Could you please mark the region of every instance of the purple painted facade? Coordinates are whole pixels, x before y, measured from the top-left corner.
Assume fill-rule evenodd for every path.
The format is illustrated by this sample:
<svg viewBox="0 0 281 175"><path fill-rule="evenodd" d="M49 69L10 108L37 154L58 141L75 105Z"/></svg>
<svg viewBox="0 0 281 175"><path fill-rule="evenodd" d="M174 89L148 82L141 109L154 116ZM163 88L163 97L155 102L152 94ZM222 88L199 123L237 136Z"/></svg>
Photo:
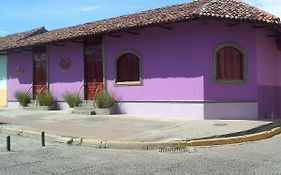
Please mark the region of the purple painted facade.
<svg viewBox="0 0 281 175"><path fill-rule="evenodd" d="M8 85L8 101L14 101L16 100L14 96L15 92L19 90L23 90L26 91L32 86L33 78L33 74L32 69L33 71L32 64L32 52L22 52L20 53L10 53L8 56L8 67L7 71ZM16 68L20 66L24 71L21 75L17 74Z"/></svg>
<svg viewBox="0 0 281 175"><path fill-rule="evenodd" d="M275 42L275 39L268 37L266 31L262 30L256 32L257 40L257 81L258 93L259 115L260 118L264 118L269 117L268 115L273 112L276 118L281 118L281 76L280 78L281 72L281 51L277 49L277 46Z"/></svg>
<svg viewBox="0 0 281 175"><path fill-rule="evenodd" d="M54 96L58 101L63 101L63 95L67 92L78 93L78 92L80 88L83 83L83 45L81 44L68 42L64 47L54 46L49 46L48 48L49 70L49 86L50 90ZM71 61L71 65L69 69L65 70L61 69L59 65L60 61L64 58L69 58ZM83 99L84 94L82 88L80 95Z"/></svg>
<svg viewBox="0 0 281 175"><path fill-rule="evenodd" d="M164 100L179 101L184 100L188 101L219 100L256 100L257 93L256 60L256 41L255 30L252 29L250 24L241 24L232 28L228 27L226 23L219 21L208 21L207 25L202 23L202 21L191 21L193 22L176 24L172 25L173 29L171 31L158 28L149 28L140 30L140 36L136 36L122 33L122 38L106 38L106 57L107 83L108 89L118 96L120 101L158 101ZM224 42L233 42L237 43L246 49L248 56L247 79L247 83L234 83L218 84L214 82L212 77L213 59L212 53L215 47ZM142 70L143 86L114 86L114 64L118 53L130 48L141 54Z"/></svg>
<svg viewBox="0 0 281 175"><path fill-rule="evenodd" d="M153 27L138 29L140 35L133 35L126 33L118 33L122 36L119 38L104 36L105 72L106 86L109 91L114 93L118 101L127 102L159 102L168 101L177 102L182 101L189 102L224 101L257 102L259 108L259 118L264 118L268 113L273 112L280 117L281 113L280 105L281 103L281 78L277 75L281 75L281 51L278 50L273 39L268 37L265 29L253 29L251 23L241 23L230 28L227 22L216 20L210 20L203 22L199 20L181 23L171 24L172 30L167 30L157 27ZM58 101L63 101L63 94L67 92L78 92L83 82L83 44L67 42L64 47L56 46L47 46L49 68L48 73L49 88ZM230 42L238 44L247 51L247 81L244 83L216 83L213 79L213 51L219 44ZM17 90L26 90L32 86L32 52L23 52L21 53L11 53L8 57L8 101L14 101L14 92ZM117 55L126 50L135 50L141 57L141 71L142 85L134 86L117 86L114 84L115 72L115 64ZM209 119L216 118L215 115L219 113L221 109L220 105L215 104L211 105L201 106L203 115L211 114ZM68 70L63 70L59 67L59 63L62 58L69 58L72 64ZM24 74L20 75L16 75L15 68L20 65L25 69ZM233 109L238 113L236 109L240 108L239 104L235 108L228 104L226 108ZM82 98L84 93L83 88L79 94ZM247 119L257 119L258 116L252 116ZM253 112L255 110L255 106L251 104ZM226 116L227 111L221 115Z"/></svg>
<svg viewBox="0 0 281 175"><path fill-rule="evenodd" d="M78 93L79 90L83 82L83 45L69 42L64 47L56 46L47 46L48 58L48 83L50 90L54 96L57 101L63 101L63 95L67 92L71 92ZM14 93L18 90L26 91L30 88L30 93L32 93L32 89L31 89L33 81L32 52L23 52L21 53L12 53L8 55L8 101L15 101ZM59 61L64 58L68 58L71 60L71 64L70 68L66 70L62 70L59 66ZM24 69L23 75L17 75L16 70L19 65ZM80 95L83 98L84 95L82 87Z"/></svg>

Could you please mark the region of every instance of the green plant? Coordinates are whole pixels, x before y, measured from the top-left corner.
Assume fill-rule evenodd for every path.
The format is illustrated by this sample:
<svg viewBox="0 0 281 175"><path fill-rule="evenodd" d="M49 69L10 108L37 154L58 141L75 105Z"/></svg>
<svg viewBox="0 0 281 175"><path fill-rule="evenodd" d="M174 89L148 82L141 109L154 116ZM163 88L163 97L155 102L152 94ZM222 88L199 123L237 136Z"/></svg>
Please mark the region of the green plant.
<svg viewBox="0 0 281 175"><path fill-rule="evenodd" d="M64 100L66 101L70 108L72 108L77 107L81 102L81 98L76 94L78 93L73 93L67 92L67 93L63 95Z"/></svg>
<svg viewBox="0 0 281 175"><path fill-rule="evenodd" d="M15 95L15 97L20 104L21 106L26 107L28 103L30 103L31 98L26 92L22 91L16 91L14 97Z"/></svg>
<svg viewBox="0 0 281 175"><path fill-rule="evenodd" d="M102 91L101 92L97 94L95 101L95 104L97 108L109 108L113 107L116 101L114 96L111 94L110 94L104 90Z"/></svg>
<svg viewBox="0 0 281 175"><path fill-rule="evenodd" d="M52 92L46 91L47 92L42 91L37 95L36 100L39 104L41 106L50 106L54 104L54 99L51 93Z"/></svg>

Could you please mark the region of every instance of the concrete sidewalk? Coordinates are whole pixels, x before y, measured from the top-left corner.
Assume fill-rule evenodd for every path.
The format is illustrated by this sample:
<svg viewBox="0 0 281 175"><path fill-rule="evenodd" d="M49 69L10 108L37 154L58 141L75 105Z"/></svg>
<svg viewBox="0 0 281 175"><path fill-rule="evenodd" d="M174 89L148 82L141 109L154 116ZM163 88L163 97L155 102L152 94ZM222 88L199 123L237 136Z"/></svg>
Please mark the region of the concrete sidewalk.
<svg viewBox="0 0 281 175"><path fill-rule="evenodd" d="M166 119L153 117L153 118L123 115L103 116L91 116L70 114L70 111L43 111L9 110L0 109L0 122L7 122L9 126L23 130L44 131L47 133L63 136L87 138L101 140L126 141L142 141L146 142L153 141L166 141L185 140L201 138L232 133L250 129L270 123L265 121L228 121L216 120L194 121L175 119Z"/></svg>

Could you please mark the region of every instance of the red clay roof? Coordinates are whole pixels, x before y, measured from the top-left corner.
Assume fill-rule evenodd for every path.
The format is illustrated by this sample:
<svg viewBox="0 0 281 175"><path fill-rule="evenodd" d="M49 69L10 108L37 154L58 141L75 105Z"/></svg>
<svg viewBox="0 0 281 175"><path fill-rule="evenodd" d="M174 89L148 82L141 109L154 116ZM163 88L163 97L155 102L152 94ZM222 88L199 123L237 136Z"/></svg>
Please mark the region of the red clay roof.
<svg viewBox="0 0 281 175"><path fill-rule="evenodd" d="M8 47L12 45L15 45L21 40L27 39L28 37L32 37L36 35L41 34L45 32L47 32L47 30L43 27L39 27L41 28L38 28L23 32L13 34L2 37L0 37L0 49Z"/></svg>
<svg viewBox="0 0 281 175"><path fill-rule="evenodd" d="M270 24L280 24L280 19L273 15L258 8L242 2L238 0L194 0L196 1L150 10L138 13L121 16L74 26L47 32L31 37L15 42L9 44L4 47L0 47L0 51L15 48L25 47L55 42L84 37L90 35L98 35L144 27L154 25L185 21L196 18L206 17L210 17L251 22L256 22Z"/></svg>

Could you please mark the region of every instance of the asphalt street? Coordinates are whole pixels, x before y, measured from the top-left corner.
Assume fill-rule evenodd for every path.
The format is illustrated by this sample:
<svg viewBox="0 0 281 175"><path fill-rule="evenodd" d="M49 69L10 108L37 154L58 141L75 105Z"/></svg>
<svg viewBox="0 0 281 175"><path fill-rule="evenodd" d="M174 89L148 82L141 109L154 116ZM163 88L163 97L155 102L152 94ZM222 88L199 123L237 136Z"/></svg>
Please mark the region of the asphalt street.
<svg viewBox="0 0 281 175"><path fill-rule="evenodd" d="M69 146L62 144L56 144L48 143L46 147L31 146L24 143L20 150L15 150L9 153L2 150L0 153L0 174L10 175L17 174L21 175L42 174L100 174L118 174L122 175L129 174L186 174L190 175L197 174L221 174L225 175L232 174L242 175L253 174L281 174L281 136L279 135L267 140L240 144L219 146L213 147L198 148L190 152L166 152L162 153L157 150L151 151L124 150L108 149L100 149L88 147L74 146Z"/></svg>

